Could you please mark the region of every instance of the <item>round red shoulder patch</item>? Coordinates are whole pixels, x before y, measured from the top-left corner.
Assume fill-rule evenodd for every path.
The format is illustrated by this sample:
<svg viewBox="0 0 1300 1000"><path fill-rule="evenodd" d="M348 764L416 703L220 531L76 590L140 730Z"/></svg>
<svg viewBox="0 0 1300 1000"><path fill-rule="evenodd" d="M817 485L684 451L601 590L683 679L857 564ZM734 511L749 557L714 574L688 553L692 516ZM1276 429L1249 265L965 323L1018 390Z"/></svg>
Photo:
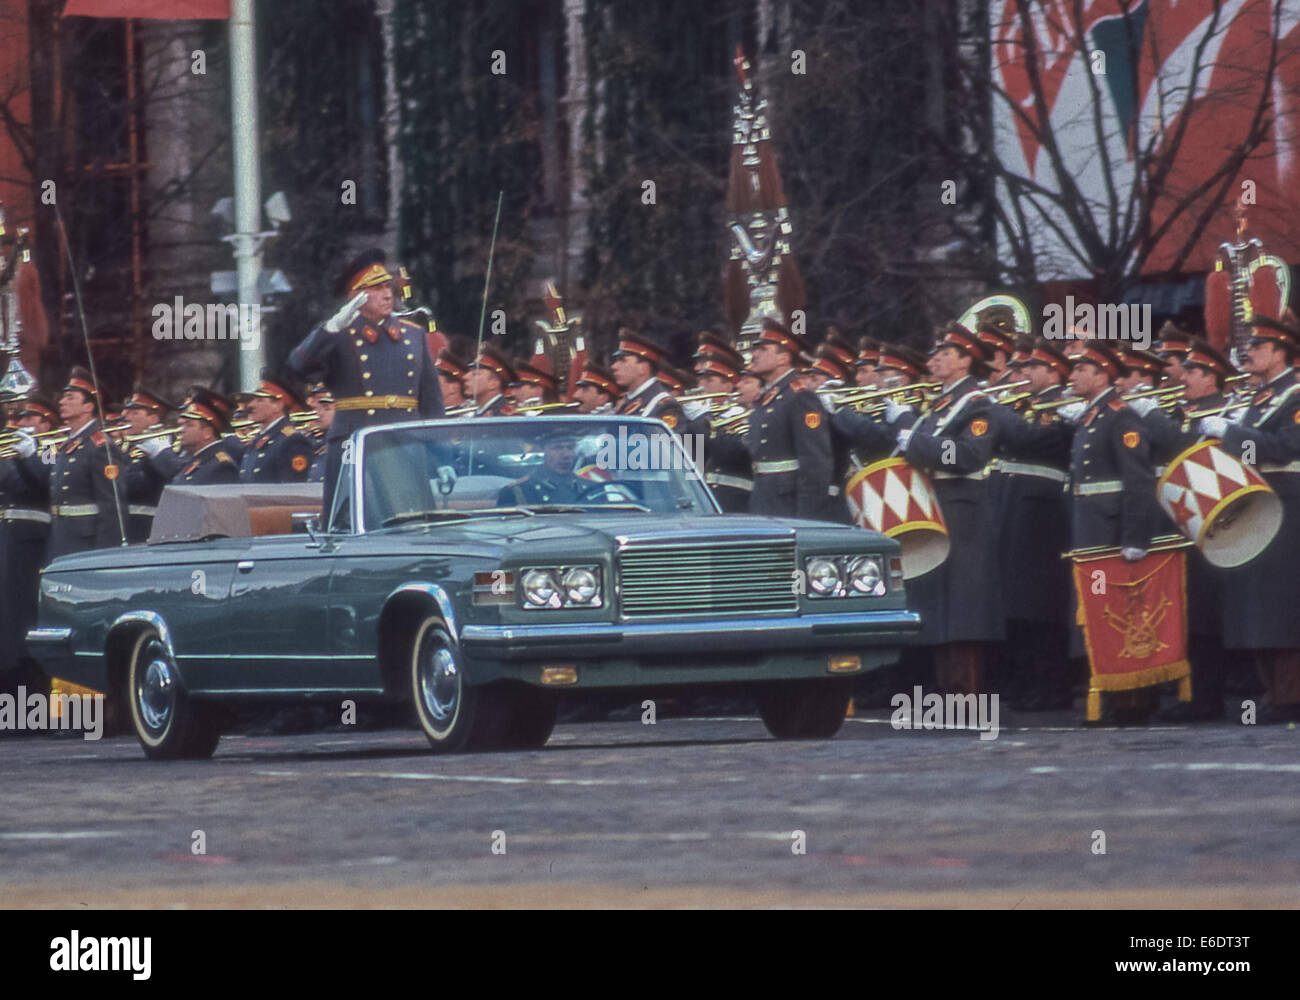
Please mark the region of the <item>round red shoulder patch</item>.
<svg viewBox="0 0 1300 1000"><path fill-rule="evenodd" d="M981 418L971 422L971 430L974 436L979 437L984 435L988 429L988 422Z"/></svg>
<svg viewBox="0 0 1300 1000"><path fill-rule="evenodd" d="M298 455L293 458L291 464L294 471L299 472L306 470L308 463L306 456Z"/></svg>
<svg viewBox="0 0 1300 1000"><path fill-rule="evenodd" d="M675 414L666 414L662 417L662 421L671 429L675 429L678 420Z"/></svg>
<svg viewBox="0 0 1300 1000"><path fill-rule="evenodd" d="M115 464L109 464L104 467L104 474L107 479L112 480L118 479L119 471L119 467Z"/></svg>
<svg viewBox="0 0 1300 1000"><path fill-rule="evenodd" d="M1297 411L1294 417L1294 421L1296 424L1300 424L1300 410Z"/></svg>
<svg viewBox="0 0 1300 1000"><path fill-rule="evenodd" d="M1138 431L1129 431L1124 434L1122 439L1125 446L1131 449L1136 448L1140 441L1140 437Z"/></svg>
<svg viewBox="0 0 1300 1000"><path fill-rule="evenodd" d="M814 430L820 427L821 421L820 414L813 412L809 412L805 414L805 423L808 428Z"/></svg>

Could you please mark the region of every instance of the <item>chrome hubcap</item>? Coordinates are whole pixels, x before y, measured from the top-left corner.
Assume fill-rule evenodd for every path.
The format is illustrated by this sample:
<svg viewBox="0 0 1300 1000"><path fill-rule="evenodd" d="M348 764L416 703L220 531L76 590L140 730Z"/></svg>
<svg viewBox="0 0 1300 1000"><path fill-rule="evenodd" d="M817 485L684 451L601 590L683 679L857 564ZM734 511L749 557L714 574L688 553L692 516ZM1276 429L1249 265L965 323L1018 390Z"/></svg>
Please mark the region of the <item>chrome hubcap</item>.
<svg viewBox="0 0 1300 1000"><path fill-rule="evenodd" d="M171 716L175 695L175 687L172 669L160 644L154 643L148 649L149 661L137 690L137 700L142 720L149 729L157 731L165 728Z"/></svg>
<svg viewBox="0 0 1300 1000"><path fill-rule="evenodd" d="M452 653L445 645L426 650L422 655L420 678L421 695L426 710L438 729L446 728L456 716L460 691L460 675Z"/></svg>

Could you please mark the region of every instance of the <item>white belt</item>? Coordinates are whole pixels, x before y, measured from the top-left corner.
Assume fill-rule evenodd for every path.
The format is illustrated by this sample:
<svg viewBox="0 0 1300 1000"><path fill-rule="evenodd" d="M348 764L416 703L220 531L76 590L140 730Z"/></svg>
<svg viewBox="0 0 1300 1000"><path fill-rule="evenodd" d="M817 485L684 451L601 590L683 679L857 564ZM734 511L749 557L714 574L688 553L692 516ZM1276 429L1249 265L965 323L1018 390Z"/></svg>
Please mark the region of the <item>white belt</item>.
<svg viewBox="0 0 1300 1000"><path fill-rule="evenodd" d="M1122 482L1117 480L1099 481L1080 483L1073 486L1074 496L1104 495L1122 492L1123 486Z"/></svg>
<svg viewBox="0 0 1300 1000"><path fill-rule="evenodd" d="M709 473L705 476L707 485L714 486L725 486L747 491L753 491L753 480L717 473Z"/></svg>
<svg viewBox="0 0 1300 1000"><path fill-rule="evenodd" d="M129 515L150 516L155 516L157 510L157 506L133 505L128 505L127 511Z"/></svg>
<svg viewBox="0 0 1300 1000"><path fill-rule="evenodd" d="M51 508L51 513L56 516L66 517L89 516L98 515L100 511L99 504L66 505L56 505Z"/></svg>
<svg viewBox="0 0 1300 1000"><path fill-rule="evenodd" d="M1300 460L1294 460L1286 464L1270 463L1261 463L1258 467L1259 473L1300 473Z"/></svg>
<svg viewBox="0 0 1300 1000"><path fill-rule="evenodd" d="M841 491L840 487L836 485L832 485L828 487L828 495L831 497L837 497L840 495Z"/></svg>
<svg viewBox="0 0 1300 1000"><path fill-rule="evenodd" d="M51 523L52 519L51 515L47 512L30 509L22 509L12 508L0 510L0 521L10 521L21 520L47 524Z"/></svg>
<svg viewBox="0 0 1300 1000"><path fill-rule="evenodd" d="M1001 471L1011 474L1037 477L1061 483L1067 483L1069 478L1067 471L1050 466L1006 460L999 460L998 467Z"/></svg>
<svg viewBox="0 0 1300 1000"><path fill-rule="evenodd" d="M788 460L752 462L752 471L756 474L772 474L798 471L799 465L797 458Z"/></svg>
<svg viewBox="0 0 1300 1000"><path fill-rule="evenodd" d="M945 480L962 479L976 481L986 480L990 474L990 466L987 465L975 473L965 474L939 471L935 471L929 474L932 479L937 480Z"/></svg>

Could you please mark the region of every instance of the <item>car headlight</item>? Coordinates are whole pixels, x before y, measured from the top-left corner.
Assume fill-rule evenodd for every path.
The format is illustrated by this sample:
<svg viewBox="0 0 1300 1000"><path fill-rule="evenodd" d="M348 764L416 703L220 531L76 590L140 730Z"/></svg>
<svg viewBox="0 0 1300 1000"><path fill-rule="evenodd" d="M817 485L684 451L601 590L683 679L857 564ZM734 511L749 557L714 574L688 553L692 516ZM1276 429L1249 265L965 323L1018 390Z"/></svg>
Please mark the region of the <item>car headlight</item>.
<svg viewBox="0 0 1300 1000"><path fill-rule="evenodd" d="M886 577L883 557L875 555L827 555L809 557L804 561L809 596L815 598L884 597L888 592L888 581Z"/></svg>
<svg viewBox="0 0 1300 1000"><path fill-rule="evenodd" d="M842 579L840 573L840 569L832 559L819 557L809 560L807 564L807 572L810 590L815 594L821 596L831 596L842 589Z"/></svg>
<svg viewBox="0 0 1300 1000"><path fill-rule="evenodd" d="M561 607L561 602L553 571L544 569L532 569L525 573L522 580L522 587L525 600L530 604L536 607Z"/></svg>
<svg viewBox="0 0 1300 1000"><path fill-rule="evenodd" d="M522 570L521 583L522 605L525 609L595 608L602 606L602 592L600 566L587 566L565 567L529 567Z"/></svg>
<svg viewBox="0 0 1300 1000"><path fill-rule="evenodd" d="M571 603L585 605L589 604L599 595L599 583L595 575L590 569L583 567L575 567L565 573L562 583L564 594Z"/></svg>

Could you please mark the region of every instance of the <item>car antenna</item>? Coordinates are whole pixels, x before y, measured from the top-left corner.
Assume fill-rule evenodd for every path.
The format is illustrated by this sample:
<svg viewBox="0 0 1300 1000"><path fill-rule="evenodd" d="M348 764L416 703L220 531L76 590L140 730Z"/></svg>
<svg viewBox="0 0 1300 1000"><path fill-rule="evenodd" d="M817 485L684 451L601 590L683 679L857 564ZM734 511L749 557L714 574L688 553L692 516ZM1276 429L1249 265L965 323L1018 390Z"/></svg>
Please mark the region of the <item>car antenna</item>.
<svg viewBox="0 0 1300 1000"><path fill-rule="evenodd" d="M499 189L498 198L487 263L475 354L476 364L481 355L489 290L500 217L504 191ZM466 474L473 475L473 440L471 431L468 450L469 460L469 467Z"/></svg>

